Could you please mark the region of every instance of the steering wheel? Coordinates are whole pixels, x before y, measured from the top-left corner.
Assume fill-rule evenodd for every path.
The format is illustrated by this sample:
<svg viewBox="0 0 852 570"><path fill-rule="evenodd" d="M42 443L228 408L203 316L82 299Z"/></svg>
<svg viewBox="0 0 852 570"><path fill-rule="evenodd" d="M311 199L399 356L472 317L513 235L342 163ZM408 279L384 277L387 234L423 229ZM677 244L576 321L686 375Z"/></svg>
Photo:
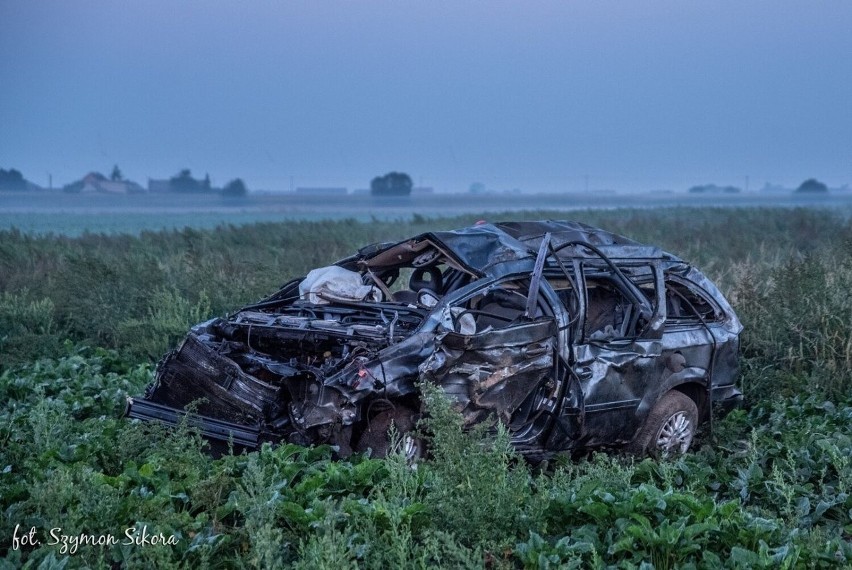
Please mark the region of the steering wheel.
<svg viewBox="0 0 852 570"><path fill-rule="evenodd" d="M414 269L409 280L409 288L416 292L422 289L429 289L437 293L442 292L443 279L442 275L438 268L434 267L421 267Z"/></svg>

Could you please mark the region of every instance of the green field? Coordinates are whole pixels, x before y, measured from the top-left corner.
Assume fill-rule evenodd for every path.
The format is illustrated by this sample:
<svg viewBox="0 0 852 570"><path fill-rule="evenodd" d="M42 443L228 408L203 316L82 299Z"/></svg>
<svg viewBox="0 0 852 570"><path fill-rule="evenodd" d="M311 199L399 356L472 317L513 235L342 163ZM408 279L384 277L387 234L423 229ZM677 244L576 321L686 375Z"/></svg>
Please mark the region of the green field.
<svg viewBox="0 0 852 570"><path fill-rule="evenodd" d="M39 568L110 567L488 568L747 568L852 567L852 224L846 215L821 209L769 208L578 210L570 217L664 248L696 264L721 286L744 323L741 385L747 405L717 423L685 457L660 462L600 453L573 460L565 456L533 469L511 452L504 433L493 439L458 430L458 418L439 395L428 396L430 420L422 429L431 440L432 456L412 470L398 454L383 461L361 456L333 462L331 449L284 446L214 459L204 453L202 440L187 427L172 432L122 419L125 397L143 392L157 360L184 335L190 325L260 298L291 278L345 256L364 244L474 223L482 214L453 217L275 222L111 234L51 235L14 230L0 231L0 479L0 566ZM178 544L127 543L126 528L144 529ZM565 218L564 211L526 212L488 218ZM76 546L70 537L115 537L117 544ZM34 527L37 546L19 541Z"/></svg>

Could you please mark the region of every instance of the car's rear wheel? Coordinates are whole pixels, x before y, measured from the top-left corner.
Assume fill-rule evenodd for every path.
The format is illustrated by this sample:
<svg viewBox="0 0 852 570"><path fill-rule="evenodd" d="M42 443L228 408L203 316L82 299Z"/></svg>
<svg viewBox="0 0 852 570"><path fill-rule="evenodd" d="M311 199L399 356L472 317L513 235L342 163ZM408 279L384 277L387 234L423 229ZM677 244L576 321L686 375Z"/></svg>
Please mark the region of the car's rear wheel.
<svg viewBox="0 0 852 570"><path fill-rule="evenodd" d="M698 410L694 401L682 392L672 390L665 394L652 409L644 424L629 447L630 452L639 455L648 454L657 457L665 457L683 454L688 450L693 440L697 428Z"/></svg>

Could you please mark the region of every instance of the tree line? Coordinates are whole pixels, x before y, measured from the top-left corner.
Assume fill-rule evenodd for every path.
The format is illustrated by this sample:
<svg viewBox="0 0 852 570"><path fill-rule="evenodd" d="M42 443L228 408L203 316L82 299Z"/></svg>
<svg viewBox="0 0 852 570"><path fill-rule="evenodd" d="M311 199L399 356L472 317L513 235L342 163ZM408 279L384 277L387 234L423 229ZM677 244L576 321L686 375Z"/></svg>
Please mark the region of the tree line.
<svg viewBox="0 0 852 570"><path fill-rule="evenodd" d="M179 173L169 179L169 188L171 192L192 193L198 193L219 192L226 196L245 196L248 191L247 186L241 178L233 179L220 189L216 189L212 187L210 178L208 173L203 179L197 179L192 176L190 169L182 169Z"/></svg>
<svg viewBox="0 0 852 570"><path fill-rule="evenodd" d="M220 188L213 188L209 174L205 175L203 179L197 179L193 177L190 169L184 169L168 179L167 191L179 193L220 193L226 196L245 196L248 192L247 184L240 178L235 178ZM92 172L80 179L64 185L61 190L68 193L80 193L85 187L88 180L96 185L106 182L127 184L128 192L145 192L141 186L125 178L119 166L115 164L108 178L99 172ZM27 191L33 189L39 189L38 185L31 183L23 176L22 172L14 168L6 169L0 168L0 191Z"/></svg>

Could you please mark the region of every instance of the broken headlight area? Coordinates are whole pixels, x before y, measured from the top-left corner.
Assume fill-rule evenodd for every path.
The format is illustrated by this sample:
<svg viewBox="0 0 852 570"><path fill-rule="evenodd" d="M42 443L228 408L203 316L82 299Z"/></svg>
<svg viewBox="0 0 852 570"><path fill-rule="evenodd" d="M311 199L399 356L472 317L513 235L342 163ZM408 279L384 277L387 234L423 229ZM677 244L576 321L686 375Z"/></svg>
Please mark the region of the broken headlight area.
<svg viewBox="0 0 852 570"><path fill-rule="evenodd" d="M379 310L373 311L343 307L313 306L278 314L244 311L229 319L216 319L195 327L177 349L166 356L157 368L156 381L146 392L145 401L180 410L192 405L203 434L209 418L243 426L255 432L257 441L289 441L295 443L331 443L335 427L351 425L359 419L359 408L348 404L350 398L357 401L361 392L382 390L390 379L374 362L382 350L407 338L423 319L415 309ZM136 398L130 405L130 416L152 420L144 415L145 404Z"/></svg>

